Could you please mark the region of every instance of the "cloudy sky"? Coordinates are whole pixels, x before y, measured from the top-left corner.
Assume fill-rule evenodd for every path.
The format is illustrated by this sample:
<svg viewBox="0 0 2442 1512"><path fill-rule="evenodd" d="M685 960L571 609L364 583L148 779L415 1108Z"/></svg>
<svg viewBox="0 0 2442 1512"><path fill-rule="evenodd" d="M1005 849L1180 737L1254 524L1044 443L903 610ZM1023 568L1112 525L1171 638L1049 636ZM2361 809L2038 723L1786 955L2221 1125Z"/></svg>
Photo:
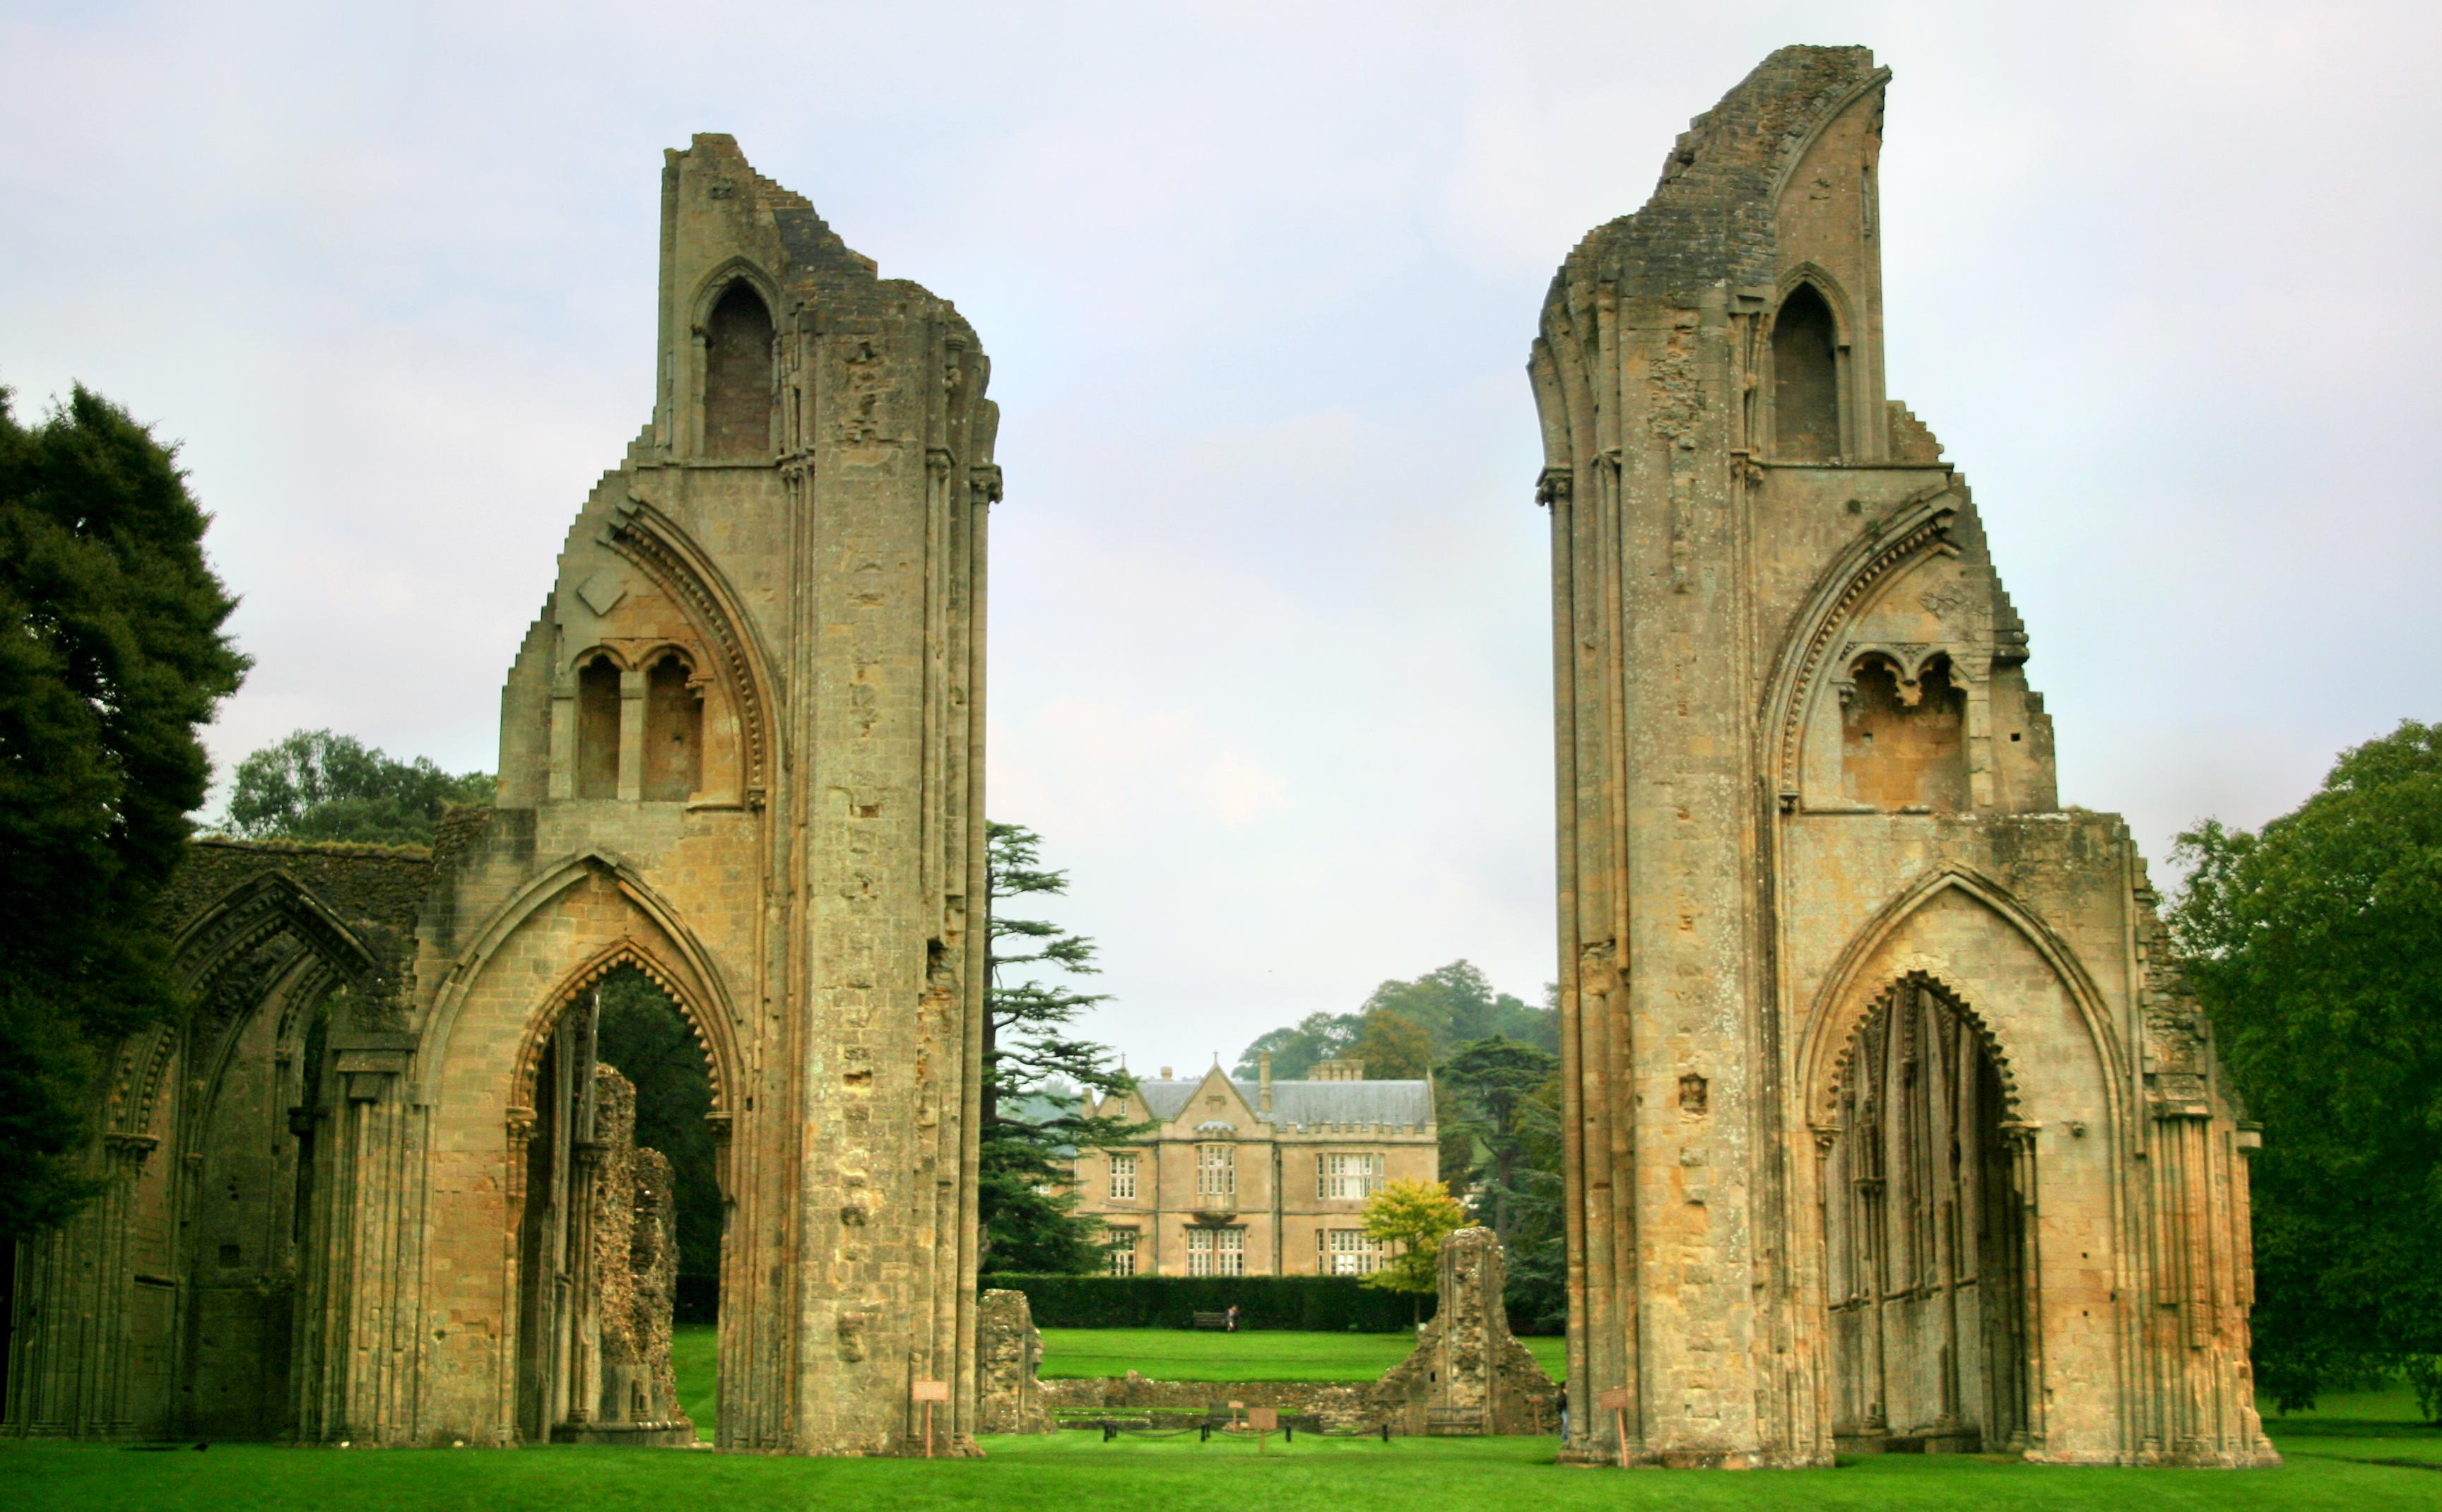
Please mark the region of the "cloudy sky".
<svg viewBox="0 0 2442 1512"><path fill-rule="evenodd" d="M2303 799L2340 748L2442 710L2442 470L2437 470L2442 8L2416 4L1776 5L624 5L0 4L0 377L30 414L80 378L181 440L256 670L211 737L223 766L297 726L327 726L461 770L493 765L498 687L573 509L648 414L659 155L700 130L734 132L759 171L809 195L853 247L958 302L993 354L1010 492L993 523L993 810L1041 829L1075 882L1064 917L1101 939L1115 1002L1096 1025L1140 1069L1232 1054L1256 1032L1463 956L1530 998L1553 974L1546 561L1525 352L1551 269L1583 231L1643 202L1674 135L1778 44L1867 43L1893 70L1884 172L1890 388L1934 428L1973 482L2058 727L2063 800L2127 812L2163 876L2169 836L2205 813L2251 826Z"/></svg>

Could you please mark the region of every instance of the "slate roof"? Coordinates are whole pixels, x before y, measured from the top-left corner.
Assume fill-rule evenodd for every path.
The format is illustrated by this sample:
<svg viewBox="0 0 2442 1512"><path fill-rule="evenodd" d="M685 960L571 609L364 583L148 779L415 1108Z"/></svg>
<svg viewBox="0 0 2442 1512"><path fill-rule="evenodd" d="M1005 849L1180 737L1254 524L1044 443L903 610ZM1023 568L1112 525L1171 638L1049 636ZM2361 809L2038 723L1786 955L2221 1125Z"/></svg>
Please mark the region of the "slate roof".
<svg viewBox="0 0 2442 1512"><path fill-rule="evenodd" d="M1434 1121L1431 1083L1422 1080L1316 1081L1276 1080L1272 1084L1272 1115L1256 1115L1265 1121L1282 1124L1313 1125L1335 1123L1423 1125ZM1175 1119L1184 1110L1204 1079L1139 1079L1137 1085L1152 1116L1164 1122ZM1230 1081L1249 1109L1260 1107L1260 1086L1255 1081Z"/></svg>

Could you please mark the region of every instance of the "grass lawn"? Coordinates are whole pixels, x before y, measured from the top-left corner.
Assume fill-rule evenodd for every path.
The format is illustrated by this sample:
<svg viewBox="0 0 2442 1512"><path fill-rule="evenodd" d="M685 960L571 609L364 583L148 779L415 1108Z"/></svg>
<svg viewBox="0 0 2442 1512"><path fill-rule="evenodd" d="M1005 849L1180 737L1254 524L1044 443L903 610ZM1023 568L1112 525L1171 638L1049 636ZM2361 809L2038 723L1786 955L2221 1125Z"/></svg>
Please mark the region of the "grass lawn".
<svg viewBox="0 0 2442 1512"><path fill-rule="evenodd" d="M1059 1509L1129 1502L1178 1512L1284 1512L1359 1506L1477 1512L1714 1508L1954 1509L1958 1512L2062 1512L2099 1507L2144 1512L2382 1512L2442 1507L2442 1430L2418 1423L2408 1392L2327 1396L2315 1412L2269 1420L2288 1464L2274 1471L2069 1469L1980 1457L1874 1456L1811 1472L1608 1471L1553 1466L1550 1438L1348 1440L1197 1441L1193 1434L1103 1442L1096 1431L988 1440L983 1462L820 1459L557 1446L516 1450L341 1450L233 1444L149 1453L108 1445L0 1441L0 1507L15 1512L138 1507L317 1512L404 1508L670 1512L671 1507L808 1509L875 1504L896 1508ZM1404 1352L1405 1336L1115 1331L1054 1331L1050 1352L1069 1362L1131 1360L1151 1375L1205 1369L1223 1373L1185 1378L1362 1378ZM675 1350L682 1400L708 1438L714 1423L715 1338L708 1326L679 1329Z"/></svg>
<svg viewBox="0 0 2442 1512"><path fill-rule="evenodd" d="M1041 1373L1046 1378L1118 1377L1132 1369L1152 1380L1237 1380L1354 1381L1375 1379L1402 1361L1414 1346L1413 1335L1274 1331L1220 1332L1170 1329L1046 1329ZM1565 1339L1540 1337L1521 1339L1557 1380L1564 1376Z"/></svg>
<svg viewBox="0 0 2442 1512"><path fill-rule="evenodd" d="M588 1447L500 1450L339 1450L222 1445L204 1452L142 1453L100 1444L0 1443L0 1504L18 1512L129 1507L323 1512L360 1508L569 1509L805 1509L867 1505L1073 1512L1078 1506L1153 1505L1170 1512L1266 1512L1363 1507L1546 1511L1707 1508L1957 1509L1960 1512L2046 1512L2105 1507L2141 1512L2370 1512L2442 1506L2442 1472L2365 1464L2357 1455L2298 1456L2275 1471L2068 1469L1962 1457L1888 1456L1813 1472L1610 1471L1552 1466L1550 1439L1272 1440L1261 1455L1253 1443L1124 1439L1106 1446L1095 1432L988 1440L985 1461L830 1460Z"/></svg>

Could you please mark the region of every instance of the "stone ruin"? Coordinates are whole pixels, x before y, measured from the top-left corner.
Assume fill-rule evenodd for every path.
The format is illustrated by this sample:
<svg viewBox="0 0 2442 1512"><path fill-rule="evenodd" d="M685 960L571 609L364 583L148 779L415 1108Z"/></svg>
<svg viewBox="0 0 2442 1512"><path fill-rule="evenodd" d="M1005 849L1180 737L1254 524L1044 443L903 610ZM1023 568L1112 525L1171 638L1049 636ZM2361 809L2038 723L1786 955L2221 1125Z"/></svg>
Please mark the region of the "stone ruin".
<svg viewBox="0 0 2442 1512"><path fill-rule="evenodd" d="M551 1433L555 1442L680 1445L695 1443L695 1426L679 1406L671 1354L677 1254L675 1189L669 1162L661 1152L634 1143L635 1091L631 1083L608 1065L593 1066L593 1139L578 1151L577 1179L592 1188L582 1202L583 1228L570 1236L575 1289L571 1320L572 1406Z"/></svg>
<svg viewBox="0 0 2442 1512"><path fill-rule="evenodd" d="M1053 1430L1037 1376L1043 1351L1041 1334L1032 1323L1029 1300L1024 1292L1011 1289L992 1289L981 1292L976 1314L978 1405L978 1430L988 1433L1043 1433Z"/></svg>
<svg viewBox="0 0 2442 1512"><path fill-rule="evenodd" d="M1560 1391L1527 1349L1510 1334L1503 1300L1505 1270L1502 1245L1492 1230L1470 1226L1444 1239L1438 1256L1438 1308L1409 1358L1384 1375L1375 1390L1378 1405L1398 1432L1445 1435L1537 1434L1557 1431Z"/></svg>

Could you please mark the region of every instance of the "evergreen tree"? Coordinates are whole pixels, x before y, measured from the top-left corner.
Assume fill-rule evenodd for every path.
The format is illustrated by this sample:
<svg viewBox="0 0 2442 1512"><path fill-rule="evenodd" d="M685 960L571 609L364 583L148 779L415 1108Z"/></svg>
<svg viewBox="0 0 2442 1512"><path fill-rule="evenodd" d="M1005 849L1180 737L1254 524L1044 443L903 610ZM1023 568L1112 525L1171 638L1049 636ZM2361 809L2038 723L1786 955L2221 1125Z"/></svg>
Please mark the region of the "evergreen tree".
<svg viewBox="0 0 2442 1512"><path fill-rule="evenodd" d="M173 1010L151 908L187 850L190 813L206 796L210 766L197 735L249 665L221 628L234 606L201 547L209 519L191 496L172 452L118 408L81 388L38 428L20 426L0 389L0 1243L64 1219L96 1189L75 1154L89 1131L95 1078L112 1043Z"/></svg>
<svg viewBox="0 0 2442 1512"><path fill-rule="evenodd" d="M1145 1127L1117 1118L1085 1116L1081 1094L1122 1095L1133 1084L1106 1046L1077 1037L1070 1027L1079 1013L1108 997L1035 975L1046 970L1069 978L1096 974L1092 940L1046 920L1015 917L1006 905L1018 899L1064 895L1068 876L1040 865L1040 835L1019 825L988 825L988 967L979 1194L985 1268L1008 1272L1077 1273L1101 1269L1105 1240L1098 1221L1075 1214L1075 1193L1063 1189L1077 1151L1123 1143Z"/></svg>
<svg viewBox="0 0 2442 1512"><path fill-rule="evenodd" d="M2181 836L2177 854L2192 874L2168 918L2232 1076L2265 1137L2252 1167L2257 1301L2253 1315L2256 1377L2286 1410L2311 1405L2317 1391L2345 1376L2400 1365L2441 1396L2442 1315L2442 726L2415 723L2343 754L2316 795L2254 834L2208 821Z"/></svg>
<svg viewBox="0 0 2442 1512"><path fill-rule="evenodd" d="M1534 1200L1528 1188L1537 1152L1550 1143L1533 1139L1542 1108L1535 1097L1558 1073L1558 1056L1536 1046L1496 1035L1463 1046L1438 1069L1439 1119L1446 1135L1456 1134L1466 1140L1474 1154L1462 1177L1479 1195L1479 1210L1505 1247L1515 1242L1522 1205Z"/></svg>
<svg viewBox="0 0 2442 1512"><path fill-rule="evenodd" d="M301 730L248 756L236 769L228 815L228 829L243 838L429 846L442 812L450 806L490 805L495 794L492 774L479 772L451 776L425 756L404 763L350 737L324 730Z"/></svg>

